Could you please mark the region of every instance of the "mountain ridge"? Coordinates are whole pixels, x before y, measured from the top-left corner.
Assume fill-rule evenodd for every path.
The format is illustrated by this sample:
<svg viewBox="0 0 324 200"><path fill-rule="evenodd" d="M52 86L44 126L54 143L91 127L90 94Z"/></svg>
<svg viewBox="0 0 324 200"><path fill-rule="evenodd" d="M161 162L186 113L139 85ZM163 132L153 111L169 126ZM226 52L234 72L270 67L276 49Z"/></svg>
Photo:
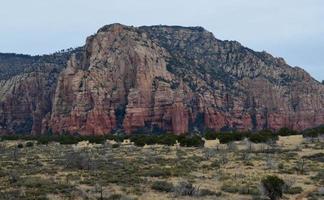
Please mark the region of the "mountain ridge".
<svg viewBox="0 0 324 200"><path fill-rule="evenodd" d="M17 69L0 77L0 125L2 133L44 133L48 131L58 133L64 132L86 134L106 134L117 131L134 132L173 132L180 134L192 131L202 131L206 129L225 130L231 129L246 130L257 130L265 128L276 129L284 127L300 130L324 124L324 87L301 68L289 66L282 58L276 58L265 52L256 52L235 41L224 41L216 39L213 34L200 27L162 26L148 26L134 27L117 24L102 26L95 34L88 37L85 45L72 51L42 56L33 56L29 57L10 55L17 59L18 64L12 61L8 63L1 58L7 54L0 54L0 72L6 71L14 65ZM36 59L37 61L22 61L18 59Z"/></svg>

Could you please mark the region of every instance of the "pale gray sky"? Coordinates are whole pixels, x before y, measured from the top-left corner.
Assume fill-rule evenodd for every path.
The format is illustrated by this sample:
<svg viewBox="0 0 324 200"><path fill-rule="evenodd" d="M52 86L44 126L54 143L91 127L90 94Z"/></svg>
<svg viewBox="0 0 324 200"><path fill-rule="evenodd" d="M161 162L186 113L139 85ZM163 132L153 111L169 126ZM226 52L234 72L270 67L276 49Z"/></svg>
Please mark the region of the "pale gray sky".
<svg viewBox="0 0 324 200"><path fill-rule="evenodd" d="M276 56L284 57L290 65L304 68L319 80L324 80L324 0L318 0L194 0L25 0L0 0L0 52L10 52L30 54L44 54L71 47L77 47L83 45L86 37L94 33L103 25L117 22L133 26L163 24L167 25L202 26L213 32L216 37L220 39L237 40L245 46L259 51L264 50Z"/></svg>

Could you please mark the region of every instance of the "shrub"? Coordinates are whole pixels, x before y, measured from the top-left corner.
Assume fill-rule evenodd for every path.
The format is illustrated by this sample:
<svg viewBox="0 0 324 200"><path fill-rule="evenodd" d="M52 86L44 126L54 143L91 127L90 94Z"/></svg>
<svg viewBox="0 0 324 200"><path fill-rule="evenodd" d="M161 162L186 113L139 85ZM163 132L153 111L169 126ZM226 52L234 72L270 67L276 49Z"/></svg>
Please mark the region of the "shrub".
<svg viewBox="0 0 324 200"><path fill-rule="evenodd" d="M212 131L213 130L207 130L204 134L204 138L207 140L213 140L217 139L217 135L219 135L217 133Z"/></svg>
<svg viewBox="0 0 324 200"><path fill-rule="evenodd" d="M117 143L116 143L112 145L112 148L117 148L121 146Z"/></svg>
<svg viewBox="0 0 324 200"><path fill-rule="evenodd" d="M224 144L232 142L237 141L243 140L245 138L246 134L244 134L236 132L233 132L229 133L221 133L217 135L218 139L219 139L220 143Z"/></svg>
<svg viewBox="0 0 324 200"><path fill-rule="evenodd" d="M205 142L200 136L194 135L196 136L187 137L189 136L185 137L179 137L179 140L180 146L189 147L203 147Z"/></svg>
<svg viewBox="0 0 324 200"><path fill-rule="evenodd" d="M291 187L286 190L285 191L286 194L298 194L302 192L304 190L300 187Z"/></svg>
<svg viewBox="0 0 324 200"><path fill-rule="evenodd" d="M156 144L156 140L155 136L143 135L133 135L133 137L132 135L130 139L131 141L132 142L133 142L135 146L143 147L144 146L147 144L147 145Z"/></svg>
<svg viewBox="0 0 324 200"><path fill-rule="evenodd" d="M24 147L23 144L20 143L16 146L19 148L23 148Z"/></svg>
<svg viewBox="0 0 324 200"><path fill-rule="evenodd" d="M20 138L20 136L18 135L3 135L2 137L1 135L1 140L4 140L2 141L7 140L19 140Z"/></svg>
<svg viewBox="0 0 324 200"><path fill-rule="evenodd" d="M156 181L152 184L151 188L154 190L162 192L171 192L175 189L174 188L173 184L165 181Z"/></svg>
<svg viewBox="0 0 324 200"><path fill-rule="evenodd" d="M92 167L91 164L91 159L89 155L85 153L73 152L71 153L69 153L65 156L64 163L65 164L67 168L71 169L88 170Z"/></svg>
<svg viewBox="0 0 324 200"><path fill-rule="evenodd" d="M278 135L274 133L270 130L264 129L266 130L262 130L256 133L246 132L229 132L217 133L209 132L205 133L205 138L208 139L214 139L218 138L220 141L220 143L225 144L237 141L240 141L244 139L244 138L248 138L251 142L258 143L264 143L269 141L270 140L276 140L278 139ZM284 132L288 130L284 129L281 131ZM288 133L291 134L292 130ZM286 133L281 133L284 134Z"/></svg>
<svg viewBox="0 0 324 200"><path fill-rule="evenodd" d="M198 196L198 193L199 189L195 188L191 183L187 182L180 182L175 189L175 191L176 195L181 196Z"/></svg>
<svg viewBox="0 0 324 200"><path fill-rule="evenodd" d="M306 156L301 157L307 159L314 161L321 162L323 162L324 164L324 153L317 153L312 155Z"/></svg>
<svg viewBox="0 0 324 200"><path fill-rule="evenodd" d="M260 132L258 133L252 134L249 136L249 140L254 143L265 143L271 141L278 140L278 135L272 133L266 132Z"/></svg>
<svg viewBox="0 0 324 200"><path fill-rule="evenodd" d="M310 200L322 200L324 197L324 187L320 187L317 191L312 192L307 195L307 199Z"/></svg>
<svg viewBox="0 0 324 200"><path fill-rule="evenodd" d="M217 196L221 196L221 193L219 192L215 192L208 189L199 189L198 194L198 196L211 196L216 195Z"/></svg>
<svg viewBox="0 0 324 200"><path fill-rule="evenodd" d="M266 196L267 196L272 200L277 200L281 198L283 194L283 189L285 185L285 182L281 179L276 176L267 176L261 180L261 184L264 190Z"/></svg>
<svg viewBox="0 0 324 200"><path fill-rule="evenodd" d="M59 143L64 145L67 144L76 144L82 140L79 137L71 135L61 135L60 137L59 135L58 141Z"/></svg>
<svg viewBox="0 0 324 200"><path fill-rule="evenodd" d="M122 142L126 139L129 139L129 136L125 135L107 135L105 136L106 140L108 139L113 140L117 142Z"/></svg>
<svg viewBox="0 0 324 200"><path fill-rule="evenodd" d="M159 168L154 168L152 169L151 169L147 171L144 172L144 176L157 177L166 177L171 176L171 171L167 169Z"/></svg>
<svg viewBox="0 0 324 200"><path fill-rule="evenodd" d="M107 198L103 198L101 199L114 200L136 200L134 198L127 196L125 196L121 194L113 194L111 195Z"/></svg>
<svg viewBox="0 0 324 200"><path fill-rule="evenodd" d="M44 144L44 145L49 143L51 141L50 137L42 136L40 136L37 140L37 144Z"/></svg>
<svg viewBox="0 0 324 200"><path fill-rule="evenodd" d="M305 159L303 158L301 159L296 162L296 166L294 168L298 174L305 174L306 171L305 166Z"/></svg>
<svg viewBox="0 0 324 200"><path fill-rule="evenodd" d="M207 161L208 160L211 158L216 156L217 152L215 149L209 148L204 148L203 154L204 152L204 157Z"/></svg>
<svg viewBox="0 0 324 200"><path fill-rule="evenodd" d="M316 175L311 178L316 181L317 181L321 184L324 184L324 169L321 169Z"/></svg>
<svg viewBox="0 0 324 200"><path fill-rule="evenodd" d="M34 145L34 143L32 142L27 142L26 145L26 147L33 147Z"/></svg>
<svg viewBox="0 0 324 200"><path fill-rule="evenodd" d="M118 200L122 199L123 196L120 194L114 194L110 195L107 199L110 200Z"/></svg>
<svg viewBox="0 0 324 200"><path fill-rule="evenodd" d="M315 138L319 137L320 133L315 130L316 129L313 129L309 130L303 133L303 137L306 138Z"/></svg>
<svg viewBox="0 0 324 200"><path fill-rule="evenodd" d="M225 192L232 193L237 193L245 195L259 195L260 193L257 187L249 185L245 185L231 184L227 183L223 185L222 184L221 190Z"/></svg>
<svg viewBox="0 0 324 200"><path fill-rule="evenodd" d="M221 165L219 161L220 160L214 160L211 164L210 166L213 168L218 169L222 168L221 167Z"/></svg>
<svg viewBox="0 0 324 200"><path fill-rule="evenodd" d="M81 137L79 141L82 140L86 140L90 142L88 143L98 144L102 144L107 140L102 136L86 136L82 138Z"/></svg>
<svg viewBox="0 0 324 200"><path fill-rule="evenodd" d="M305 130L303 133L303 137L306 138L316 138L323 134L324 134L324 126L318 126L320 127Z"/></svg>
<svg viewBox="0 0 324 200"><path fill-rule="evenodd" d="M278 165L278 169L283 170L285 167L284 163L279 163Z"/></svg>
<svg viewBox="0 0 324 200"><path fill-rule="evenodd" d="M219 160L220 164L224 165L228 163L229 159L227 153L223 153L220 158Z"/></svg>
<svg viewBox="0 0 324 200"><path fill-rule="evenodd" d="M224 184L223 186L222 184L221 190L225 192L232 193L237 193L239 190L239 188L234 185Z"/></svg>
<svg viewBox="0 0 324 200"><path fill-rule="evenodd" d="M260 192L258 188L254 186L246 185L242 185L244 186L239 186L238 188L238 192L239 194L248 195L260 195Z"/></svg>
<svg viewBox="0 0 324 200"><path fill-rule="evenodd" d="M233 152L237 150L238 149L236 143L234 142L229 142L227 145L227 147L229 151L233 151Z"/></svg>
<svg viewBox="0 0 324 200"><path fill-rule="evenodd" d="M284 136L296 135L299 134L298 131L296 131L285 127L283 128L282 128L277 131L277 135Z"/></svg>
<svg viewBox="0 0 324 200"><path fill-rule="evenodd" d="M137 134L139 135L132 135L130 138L133 143L137 146L141 147L145 145L149 145L158 144L166 145L170 146L176 144L176 142L178 138L178 136L170 134L156 135L141 135Z"/></svg>
<svg viewBox="0 0 324 200"><path fill-rule="evenodd" d="M10 171L9 174L8 173L10 183L14 183L18 182L18 181L20 178L20 176L17 171Z"/></svg>
<svg viewBox="0 0 324 200"><path fill-rule="evenodd" d="M162 135L158 137L158 141L157 141L159 144L171 146L176 144L177 138L177 136L176 135L168 134L164 134L166 135Z"/></svg>

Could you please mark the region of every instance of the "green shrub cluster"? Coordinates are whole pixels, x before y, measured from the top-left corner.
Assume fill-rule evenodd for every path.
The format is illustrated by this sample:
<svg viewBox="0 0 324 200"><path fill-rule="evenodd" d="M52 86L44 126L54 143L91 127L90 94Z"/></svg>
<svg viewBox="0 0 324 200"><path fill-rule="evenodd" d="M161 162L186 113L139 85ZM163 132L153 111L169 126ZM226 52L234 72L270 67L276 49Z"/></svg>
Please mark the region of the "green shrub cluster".
<svg viewBox="0 0 324 200"><path fill-rule="evenodd" d="M252 134L248 137L251 142L258 143L265 143L271 141L275 141L279 139L277 138L279 138L277 134L265 132L263 133L258 133Z"/></svg>
<svg viewBox="0 0 324 200"><path fill-rule="evenodd" d="M220 143L224 143L223 144L232 142L236 141L240 141L247 137L250 133L231 132L227 133L218 133L217 135L217 139L219 139Z"/></svg>
<svg viewBox="0 0 324 200"><path fill-rule="evenodd" d="M260 194L259 190L256 186L246 185L240 185L232 183L232 184L227 183L223 185L222 184L221 190L225 192L232 193L237 193L245 195L258 195Z"/></svg>
<svg viewBox="0 0 324 200"><path fill-rule="evenodd" d="M296 135L300 134L298 131L294 130L284 127L285 128L280 128L282 129L278 130L276 134L280 136L285 136Z"/></svg>
<svg viewBox="0 0 324 200"><path fill-rule="evenodd" d="M130 138L131 142L135 143L133 144L140 147L147 145L159 144L171 146L175 144L178 138L178 136L173 134L154 135L147 135L135 134L137 135L132 135Z"/></svg>
<svg viewBox="0 0 324 200"><path fill-rule="evenodd" d="M108 135L102 136L96 136L92 135L84 136L72 134L64 133L66 134L59 134L55 135L51 134L37 135L3 135L1 136L1 140L32 140L37 141L38 144L47 144L50 142L58 142L61 144L76 144L81 141L89 141L90 143L103 144L107 139L111 140L115 140L117 142L121 142L127 137L123 136ZM33 146L33 143L27 141L26 146L30 147Z"/></svg>
<svg viewBox="0 0 324 200"><path fill-rule="evenodd" d="M196 135L194 136L180 136L173 134L150 135L138 134L131 135L129 136L125 135L121 136L119 135L115 135L93 136L95 135L84 136L72 134L64 133L66 134L55 135L51 134L39 135L5 135L1 136L1 140L35 140L39 144L47 144L50 142L57 142L61 144L76 144L82 141L89 141L90 143L103 144L107 140L113 140L117 142L121 142L125 139L129 139L137 146L141 147L145 145L149 145L158 144L171 146L179 142L181 146L192 147L199 147L204 146L204 142L201 137ZM116 144L114 147L115 148L119 147Z"/></svg>
<svg viewBox="0 0 324 200"><path fill-rule="evenodd" d="M231 142L240 141L246 138L248 138L251 142L258 143L264 143L266 142L278 140L279 136L283 136L296 135L300 133L298 131L292 130L288 128L282 128L276 132L270 131L272 130L267 130L267 129L256 132L235 132L237 131L229 132L214 132L210 130L207 130L204 135L204 137L208 140L220 139L220 143L226 144Z"/></svg>
<svg viewBox="0 0 324 200"><path fill-rule="evenodd" d="M316 138L320 136L320 135L324 135L324 126L321 126L319 127L305 130L303 133L303 137L306 138Z"/></svg>
<svg viewBox="0 0 324 200"><path fill-rule="evenodd" d="M158 144L171 146L177 143L177 141L179 142L181 146L190 147L203 147L204 145L204 141L201 137L197 135L193 136L186 136L182 135L180 136L172 134L165 134L161 135L132 135L130 138L131 142L134 142L135 145L141 147L145 145L149 145Z"/></svg>
<svg viewBox="0 0 324 200"><path fill-rule="evenodd" d="M1 140L36 140L38 144L47 144L50 142L58 142L61 144L76 144L81 141L89 141L90 143L103 144L107 140L113 140L117 142L121 142L125 139L129 139L137 146L141 147L145 145L149 145L158 144L172 146L178 141L181 146L190 147L200 147L204 146L204 140L198 135L191 136L189 135L183 135L179 136L171 133L156 135L150 134L116 135L110 134L99 136L92 135L84 136L73 134L66 133L60 134L56 134L48 133L50 134L38 135L23 135L19 134L5 135L0 136ZM272 132L271 130L264 130L252 133L253 132L238 132L234 131L230 132L215 132L211 130L206 130L203 136L208 140L219 139L222 144L230 143L236 141L240 141L247 138L252 142L257 143L263 143L277 140L279 136L285 136L298 134L298 132L287 128L283 128L276 132ZM319 127L321 128L311 129L304 132L303 131L304 137L318 137L322 133L324 133L324 127Z"/></svg>
<svg viewBox="0 0 324 200"><path fill-rule="evenodd" d="M178 137L178 141L180 144L180 146L189 147L203 147L205 142L200 136L196 135L194 136L180 136Z"/></svg>
<svg viewBox="0 0 324 200"><path fill-rule="evenodd" d="M271 200L275 200L280 199L283 195L283 191L285 184L285 182L280 178L276 176L267 176L261 180L261 184L264 190L266 196L268 196Z"/></svg>
<svg viewBox="0 0 324 200"><path fill-rule="evenodd" d="M153 183L151 187L152 189L160 192L171 192L175 189L174 188L173 184L165 181L157 181L153 182Z"/></svg>

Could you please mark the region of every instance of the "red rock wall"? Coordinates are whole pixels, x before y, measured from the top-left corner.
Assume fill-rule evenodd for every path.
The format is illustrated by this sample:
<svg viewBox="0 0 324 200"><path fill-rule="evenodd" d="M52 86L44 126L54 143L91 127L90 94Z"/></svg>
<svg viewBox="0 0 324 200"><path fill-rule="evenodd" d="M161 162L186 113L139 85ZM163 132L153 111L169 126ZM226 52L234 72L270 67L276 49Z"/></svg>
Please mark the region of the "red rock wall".
<svg viewBox="0 0 324 200"><path fill-rule="evenodd" d="M197 29L163 27L135 28L117 24L104 27L87 39L85 50L72 56L68 62L67 66L59 75L56 83L47 88L48 73L40 74L31 73L18 76L5 81L1 81L0 94L1 99L0 124L2 132L17 130L16 125L22 129L29 120L32 124L31 132L35 133L51 131L58 133L66 132L73 133L102 135L121 130L127 133L159 131L181 134L206 128L217 130L231 129L246 130L257 130L265 128L276 129L287 127L299 130L324 124L324 87L299 68L291 68L281 59L273 58L270 54L254 52L243 47L236 42L223 42L215 39L211 33Z"/></svg>

